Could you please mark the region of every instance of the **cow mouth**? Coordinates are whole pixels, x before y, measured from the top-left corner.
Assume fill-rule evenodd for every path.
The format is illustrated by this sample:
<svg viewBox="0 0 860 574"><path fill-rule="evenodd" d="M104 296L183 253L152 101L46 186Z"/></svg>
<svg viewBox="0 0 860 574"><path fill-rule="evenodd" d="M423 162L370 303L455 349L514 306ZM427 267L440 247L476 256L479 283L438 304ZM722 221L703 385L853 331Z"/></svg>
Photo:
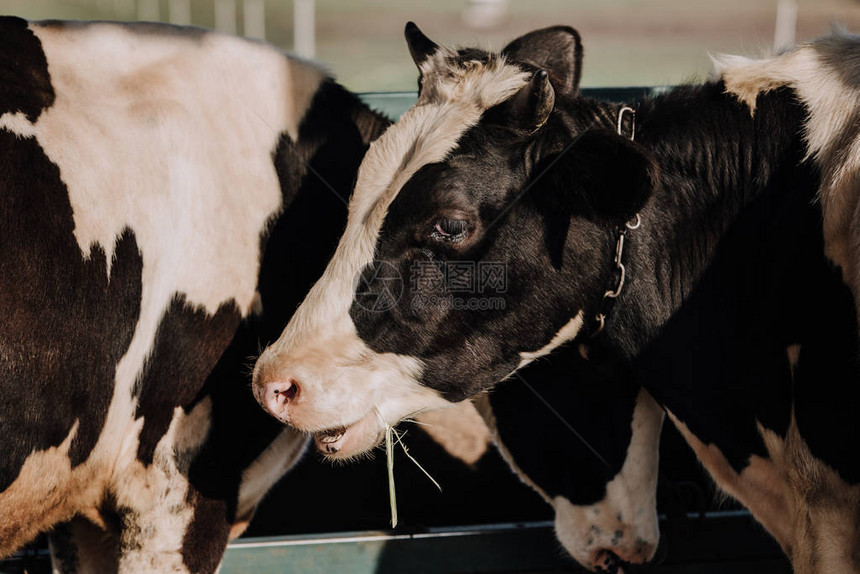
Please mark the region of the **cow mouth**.
<svg viewBox="0 0 860 574"><path fill-rule="evenodd" d="M595 566L596 572L608 574L624 574L630 570L626 569L631 565L623 560L616 554L610 550L602 550L597 555L594 566Z"/></svg>
<svg viewBox="0 0 860 574"><path fill-rule="evenodd" d="M371 449L378 444L384 434L379 431L379 420L376 412L372 411L353 423L332 427L314 432L313 437L317 450L328 458L337 459L348 459L359 455Z"/></svg>
<svg viewBox="0 0 860 574"><path fill-rule="evenodd" d="M314 433L313 437L317 448L321 452L331 454L337 453L342 445L344 438L349 427L345 426L341 426L321 431Z"/></svg>

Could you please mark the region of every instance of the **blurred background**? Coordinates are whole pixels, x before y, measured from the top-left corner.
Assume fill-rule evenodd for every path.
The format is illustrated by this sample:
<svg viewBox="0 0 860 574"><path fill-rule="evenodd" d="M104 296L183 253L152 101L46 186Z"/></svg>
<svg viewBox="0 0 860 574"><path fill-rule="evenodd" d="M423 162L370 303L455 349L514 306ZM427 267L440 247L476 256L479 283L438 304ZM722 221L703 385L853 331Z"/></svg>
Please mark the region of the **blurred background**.
<svg viewBox="0 0 860 574"><path fill-rule="evenodd" d="M723 52L756 55L825 33L833 23L860 32L860 0L386 0L0 0L0 13L32 18L158 20L202 26L264 39L276 45L325 62L348 89L360 92L416 89L416 73L401 36L405 21L414 20L433 40L454 45L475 45L499 49L508 41L532 29L555 24L569 24L581 32L586 52L583 85L588 87L666 85L706 78L710 71L709 53Z"/></svg>

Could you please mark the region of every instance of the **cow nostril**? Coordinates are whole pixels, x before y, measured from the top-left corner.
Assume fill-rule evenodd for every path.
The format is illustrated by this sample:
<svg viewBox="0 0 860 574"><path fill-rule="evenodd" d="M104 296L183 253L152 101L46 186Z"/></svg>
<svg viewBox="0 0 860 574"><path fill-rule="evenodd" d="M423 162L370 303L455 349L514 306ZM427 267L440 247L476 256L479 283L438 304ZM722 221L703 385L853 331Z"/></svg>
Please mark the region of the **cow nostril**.
<svg viewBox="0 0 860 574"><path fill-rule="evenodd" d="M289 381L283 389L276 388L273 393L282 397L284 401L289 401L295 398L298 393L298 385L293 381Z"/></svg>
<svg viewBox="0 0 860 574"><path fill-rule="evenodd" d="M271 382L266 385L265 398L265 403L268 410L277 416L283 415L288 403L292 401L298 396L300 389L298 382L294 379L290 378L284 381Z"/></svg>
<svg viewBox="0 0 860 574"><path fill-rule="evenodd" d="M601 550L597 555L594 566L598 572L609 574L615 574L619 573L621 561L615 553L609 550Z"/></svg>

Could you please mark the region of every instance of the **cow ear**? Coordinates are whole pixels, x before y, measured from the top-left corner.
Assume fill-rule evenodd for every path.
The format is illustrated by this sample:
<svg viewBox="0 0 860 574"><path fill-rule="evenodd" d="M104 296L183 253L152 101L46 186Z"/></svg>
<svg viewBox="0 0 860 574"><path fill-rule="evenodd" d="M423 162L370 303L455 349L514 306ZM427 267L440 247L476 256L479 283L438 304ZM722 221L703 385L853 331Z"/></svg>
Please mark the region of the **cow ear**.
<svg viewBox="0 0 860 574"><path fill-rule="evenodd" d="M569 149L570 161L565 162L567 174L565 179L572 184L571 191L579 196L598 219L622 225L638 213L651 195L658 179L658 167L651 153L641 145L610 130L592 130L585 132Z"/></svg>
<svg viewBox="0 0 860 574"><path fill-rule="evenodd" d="M589 130L580 136L555 163L548 174L552 179L551 189L557 201L566 204L571 209L581 206L586 215L598 221L620 226L634 217L640 211L652 194L659 176L658 166L651 153L641 145L610 130Z"/></svg>
<svg viewBox="0 0 860 574"><path fill-rule="evenodd" d="M414 62L420 69L420 65L440 47L430 39L411 21L406 24L404 33L408 47L410 53Z"/></svg>
<svg viewBox="0 0 860 574"><path fill-rule="evenodd" d="M533 75L531 80L510 99L484 113L485 121L499 125L510 126L531 134L545 124L553 109L555 100L555 94L545 70L538 70Z"/></svg>
<svg viewBox="0 0 860 574"><path fill-rule="evenodd" d="M505 47L502 53L512 60L528 63L548 72L553 86L557 92L571 96L578 95L581 75L583 50L579 34L575 29L565 26L555 26L534 31L517 38Z"/></svg>

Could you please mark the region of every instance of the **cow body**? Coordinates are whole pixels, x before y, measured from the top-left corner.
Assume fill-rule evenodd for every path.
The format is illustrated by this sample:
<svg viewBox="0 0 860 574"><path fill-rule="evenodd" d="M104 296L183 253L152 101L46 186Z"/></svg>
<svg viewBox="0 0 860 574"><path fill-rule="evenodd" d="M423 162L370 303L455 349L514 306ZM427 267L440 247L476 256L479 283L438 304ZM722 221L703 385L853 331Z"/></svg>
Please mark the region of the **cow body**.
<svg viewBox="0 0 860 574"><path fill-rule="evenodd" d="M273 48L200 30L149 24L28 22L8 17L0 20L0 164L0 234L2 238L0 308L7 319L0 328L0 424L3 436L0 479L0 555L4 555L57 524L69 521L53 538L59 568L102 570L105 561L124 571L214 571L229 535L240 533L263 494L296 459L306 439L300 434L277 427L242 403L247 348L285 322L319 265L289 276L290 243L272 237L313 211L295 212L313 207L318 184L302 187L308 163L331 151L331 138L340 137L342 174L332 177L350 183L369 139L387 125L312 65L290 59ZM253 315L261 283L288 295L262 317ZM228 422L226 410L235 405L256 437L236 439L240 418ZM338 198L330 217L335 229L342 224L344 207ZM322 261L329 244L321 244L308 258ZM267 271L276 262L284 270Z"/></svg>
<svg viewBox="0 0 860 574"><path fill-rule="evenodd" d="M621 366L663 406L723 490L740 499L780 542L799 572L855 572L860 566L855 550L860 546L857 460L851 445L860 433L852 413L857 403L857 321L849 285L851 232L840 227L854 200L854 105L858 41L838 34L791 55L758 66L745 62L722 69L722 79L700 86L682 87L633 109L584 99L575 92L579 58L567 53L574 31L556 27L523 36L499 54L441 48L410 26L406 36L422 77L418 104L370 150L361 169L346 234L330 266L280 340L257 364L258 398L285 421L312 432L337 426L344 457L374 443L376 433L360 415L367 408L396 419L407 409L433 408L475 393L569 341L594 337L592 345ZM384 292L375 270L385 267L404 270L425 259L443 268L451 262L506 264L508 281L504 308L480 313L448 308L420 309L410 306L410 292L383 310L368 311L349 299L358 272L365 281L359 295ZM325 364L355 364L355 372L375 375L362 401L352 397L347 410L332 411L331 389L351 384L351 373L336 377ZM297 387L297 400L272 403L264 390ZM338 350L318 351L328 337L339 340ZM401 402L380 399L380 388ZM835 198L818 204L819 191Z"/></svg>
<svg viewBox="0 0 860 574"><path fill-rule="evenodd" d="M699 219L709 210L706 232L677 224L678 234L641 234L629 264L631 304L658 309L674 291L677 298L669 307L670 316L650 324L660 326L659 334L647 338L632 324L620 324L607 335L609 345L626 346L636 339L648 342L633 350L631 361L642 382L660 402L721 488L745 504L787 551L798 571L853 571L857 566L851 553L860 539L854 519L859 505L846 502L856 496L856 460L848 446L834 437L856 436L857 428L846 410L853 401L852 383L858 377L852 351L857 337L852 297L824 253L822 213L816 199L819 184L818 171L805 157L801 131L806 113L789 91L773 93L760 99L758 112L747 120L719 84L680 93L642 105L637 122L639 143L654 151L659 166L682 163L678 171L663 167L665 196L658 195L642 211L643 220L655 221L678 206L679 198L712 195L721 204L703 204L690 215ZM735 119L711 126L687 152L674 136L682 119L679 107L705 109L719 103ZM660 290L632 278L654 267L664 277L683 277L681 265L693 280L675 283L656 282ZM694 174L703 161L713 161L715 180L700 174L685 181L676 174ZM720 125L737 125L741 135L735 139L722 131ZM672 249L674 258L661 269L658 262ZM690 114L689 122L707 122ZM838 536L828 531L837 523ZM819 508L828 507L826 520Z"/></svg>

